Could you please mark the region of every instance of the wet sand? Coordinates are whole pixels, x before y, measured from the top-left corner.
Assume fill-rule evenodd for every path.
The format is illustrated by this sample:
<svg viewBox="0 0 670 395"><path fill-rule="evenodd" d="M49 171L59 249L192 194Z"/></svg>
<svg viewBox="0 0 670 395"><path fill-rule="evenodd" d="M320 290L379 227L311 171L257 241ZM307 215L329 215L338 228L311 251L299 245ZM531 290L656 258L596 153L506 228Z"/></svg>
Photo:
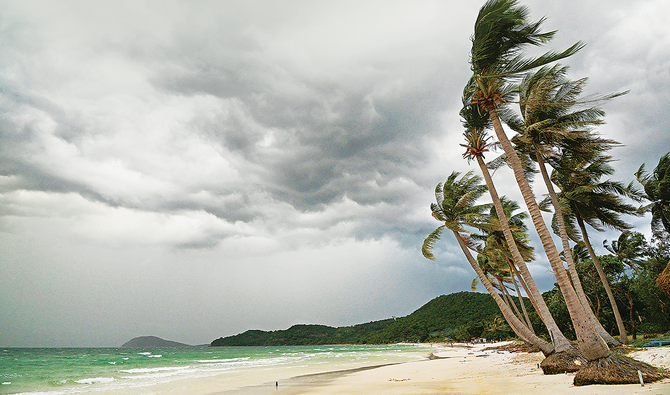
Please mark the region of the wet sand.
<svg viewBox="0 0 670 395"><path fill-rule="evenodd" d="M289 378L289 379L272 382L268 382L261 385L240 388L216 393L215 395L246 395L269 394L278 394L289 395L307 393L322 387L339 378L355 373L391 366L397 364L384 364L329 372L308 374Z"/></svg>

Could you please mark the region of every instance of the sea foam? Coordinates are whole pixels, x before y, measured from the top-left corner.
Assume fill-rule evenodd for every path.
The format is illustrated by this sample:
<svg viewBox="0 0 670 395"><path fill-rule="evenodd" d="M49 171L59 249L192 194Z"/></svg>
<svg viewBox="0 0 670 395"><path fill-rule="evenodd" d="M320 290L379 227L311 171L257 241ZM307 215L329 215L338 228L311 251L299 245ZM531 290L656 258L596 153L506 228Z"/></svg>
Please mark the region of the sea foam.
<svg viewBox="0 0 670 395"><path fill-rule="evenodd" d="M188 366L185 366L181 367L168 367L146 368L139 368L123 370L120 370L120 372L125 373L137 374L140 373L153 373L169 371L175 371L187 369L189 368Z"/></svg>
<svg viewBox="0 0 670 395"><path fill-rule="evenodd" d="M199 360L197 360L197 362L202 363L230 363L242 361L247 361L251 359L250 357L240 357L242 358L237 358L219 359Z"/></svg>
<svg viewBox="0 0 670 395"><path fill-rule="evenodd" d="M112 377L97 377L95 378L87 378L79 380L75 380L76 383L83 384L107 383L108 383L116 380Z"/></svg>

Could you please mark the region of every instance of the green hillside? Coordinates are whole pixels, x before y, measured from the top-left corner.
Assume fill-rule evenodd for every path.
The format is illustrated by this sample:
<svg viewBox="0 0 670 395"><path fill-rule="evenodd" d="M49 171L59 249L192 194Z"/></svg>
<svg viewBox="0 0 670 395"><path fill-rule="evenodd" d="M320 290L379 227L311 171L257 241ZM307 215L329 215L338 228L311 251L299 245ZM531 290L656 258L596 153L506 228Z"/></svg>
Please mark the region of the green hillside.
<svg viewBox="0 0 670 395"><path fill-rule="evenodd" d="M506 338L513 335L504 324L498 326L494 332L487 332L495 318L501 314L490 295L471 292L460 292L435 298L408 316L396 319L390 319L352 326L336 328L322 325L296 325L286 330L269 331L251 330L237 335L215 339L210 346L247 346L292 345L345 344L377 344L399 342L423 342L433 340L440 340L448 336L460 340L464 340L473 337Z"/></svg>
<svg viewBox="0 0 670 395"><path fill-rule="evenodd" d="M443 295L432 300L408 316L398 320L382 330L375 333L371 333L365 340L370 343L383 343L409 341L416 342L422 342L449 337L468 338L467 334L456 333L459 329L463 332L474 331L492 321L500 312L492 297L487 294L468 292L460 292L447 295Z"/></svg>

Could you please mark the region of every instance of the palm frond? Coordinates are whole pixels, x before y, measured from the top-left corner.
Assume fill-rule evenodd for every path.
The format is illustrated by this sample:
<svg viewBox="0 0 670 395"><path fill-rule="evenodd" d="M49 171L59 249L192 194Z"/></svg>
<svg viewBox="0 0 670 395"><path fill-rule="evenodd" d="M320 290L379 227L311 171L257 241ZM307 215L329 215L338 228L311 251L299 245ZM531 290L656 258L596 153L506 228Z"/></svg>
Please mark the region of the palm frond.
<svg viewBox="0 0 670 395"><path fill-rule="evenodd" d="M434 246L436 242L440 240L442 234L445 226L440 226L428 235L424 241L422 247L422 252L423 256L429 259L434 261L435 258L432 252Z"/></svg>

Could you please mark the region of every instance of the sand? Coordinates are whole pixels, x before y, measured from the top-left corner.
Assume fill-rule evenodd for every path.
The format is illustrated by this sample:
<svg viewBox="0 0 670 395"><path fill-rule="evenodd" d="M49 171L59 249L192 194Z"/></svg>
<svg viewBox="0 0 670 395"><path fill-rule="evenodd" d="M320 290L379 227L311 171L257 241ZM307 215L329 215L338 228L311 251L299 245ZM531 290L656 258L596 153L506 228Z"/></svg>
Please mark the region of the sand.
<svg viewBox="0 0 670 395"><path fill-rule="evenodd" d="M280 381L278 387L273 383L223 392L219 394L316 394L323 395L346 394L426 395L431 394L577 394L581 395L636 394L670 395L670 379L655 383L624 385L596 385L576 387L572 384L574 374L544 375L538 365L543 359L542 353L512 353L497 351L484 351L483 345L435 354L443 358L392 365L357 371L335 372L325 375L311 375ZM670 347L662 347L635 352L632 356L656 366L670 370Z"/></svg>

